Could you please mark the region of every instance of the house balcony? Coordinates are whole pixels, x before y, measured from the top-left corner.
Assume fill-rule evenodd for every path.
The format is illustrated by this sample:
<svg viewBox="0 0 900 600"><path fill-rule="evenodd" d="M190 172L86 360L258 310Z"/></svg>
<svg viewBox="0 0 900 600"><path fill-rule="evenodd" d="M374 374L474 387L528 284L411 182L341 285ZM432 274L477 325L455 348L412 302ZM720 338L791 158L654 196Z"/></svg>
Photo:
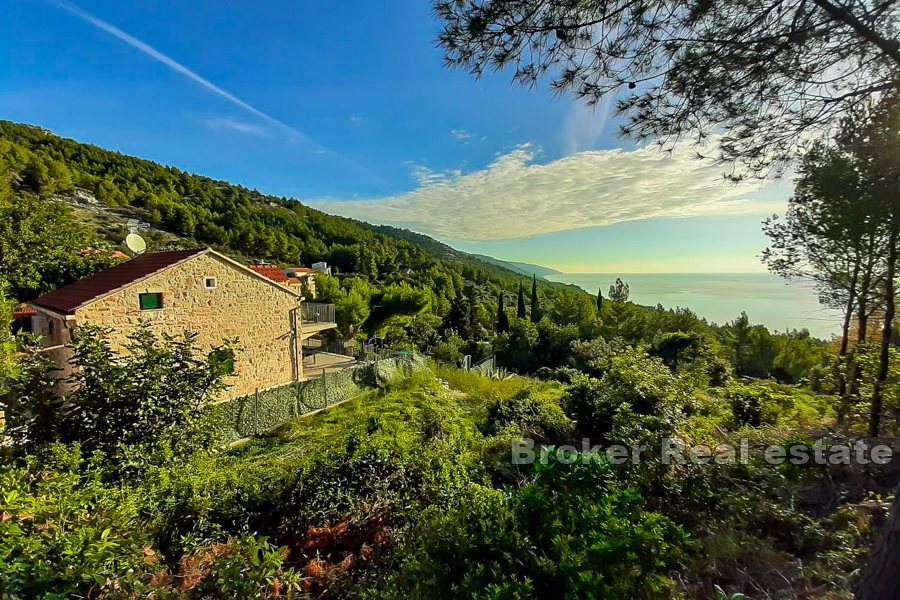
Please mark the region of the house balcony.
<svg viewBox="0 0 900 600"><path fill-rule="evenodd" d="M300 307L301 327L301 335L302 339L306 339L315 334L326 330L336 328L335 313L335 309L333 304L303 302Z"/></svg>

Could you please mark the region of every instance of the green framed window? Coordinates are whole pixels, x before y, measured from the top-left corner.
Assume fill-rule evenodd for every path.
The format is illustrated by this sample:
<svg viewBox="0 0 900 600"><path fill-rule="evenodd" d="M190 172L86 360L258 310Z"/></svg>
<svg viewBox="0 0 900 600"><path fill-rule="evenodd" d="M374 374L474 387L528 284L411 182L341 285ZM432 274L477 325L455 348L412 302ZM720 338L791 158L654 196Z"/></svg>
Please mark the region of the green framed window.
<svg viewBox="0 0 900 600"><path fill-rule="evenodd" d="M163 293L143 293L139 295L140 310L157 310L163 308Z"/></svg>

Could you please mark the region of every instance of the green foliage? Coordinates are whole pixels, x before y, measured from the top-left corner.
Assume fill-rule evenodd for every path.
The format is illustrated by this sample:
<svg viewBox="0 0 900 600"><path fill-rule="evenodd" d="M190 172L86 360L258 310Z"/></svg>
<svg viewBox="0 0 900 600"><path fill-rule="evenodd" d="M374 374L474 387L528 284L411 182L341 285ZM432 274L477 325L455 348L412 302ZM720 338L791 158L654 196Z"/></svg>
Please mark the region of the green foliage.
<svg viewBox="0 0 900 600"><path fill-rule="evenodd" d="M727 386L725 394L731 405L734 419L733 427L771 425L808 426L815 423L827 422L833 415L833 402L831 398L815 394L801 388L767 382L741 383L735 382Z"/></svg>
<svg viewBox="0 0 900 600"><path fill-rule="evenodd" d="M626 351L627 345L621 338L613 338L609 341L602 337L598 337L590 340L576 340L571 343L571 362L575 368L593 377L601 377L611 366L614 357Z"/></svg>
<svg viewBox="0 0 900 600"><path fill-rule="evenodd" d="M530 319L532 323L539 323L543 317L543 313L541 309L537 285L536 275L535 275L532 282L531 299L530 308L531 306Z"/></svg>
<svg viewBox="0 0 900 600"><path fill-rule="evenodd" d="M662 417L663 421L672 424L679 418L685 401L670 371L659 359L648 357L639 351L630 350L613 358L608 369L600 379L584 377L575 382L567 391L564 406L567 415L576 421L579 432L597 442L609 439L621 439L626 434L622 431L616 431L616 419L620 414L632 416L639 421L643 417Z"/></svg>
<svg viewBox="0 0 900 600"><path fill-rule="evenodd" d="M0 193L0 276L8 285L8 294L21 301L30 300L46 291L80 279L114 263L111 253L93 232L79 223L63 204L45 201L32 197Z"/></svg>
<svg viewBox="0 0 900 600"><path fill-rule="evenodd" d="M146 325L129 336L125 354L116 354L102 330L86 326L77 329L74 345L74 391L61 400L50 399L47 386L50 377L48 373L37 374L34 369L27 370L25 384L17 386L22 393L19 402L8 406L14 410L10 420L16 425L10 432L23 447L32 447L48 438L68 442L78 441L86 451L103 451L111 461L121 456L122 447L168 441L184 452L190 452L196 445L210 442L206 428L201 426L201 416L205 404L224 388L222 365L212 360L196 344L196 334L184 333L180 338L167 335L157 336ZM230 352L230 344L226 342L216 353ZM39 358L35 358L37 368L47 365Z"/></svg>
<svg viewBox="0 0 900 600"><path fill-rule="evenodd" d="M524 288L523 284L520 280L518 289L517 300L517 318L522 320L527 319L527 310L525 301Z"/></svg>
<svg viewBox="0 0 900 600"><path fill-rule="evenodd" d="M17 375L19 371L17 364L16 355L18 347L13 331L13 310L17 304L6 296L6 285L0 278L0 398L5 394L9 380Z"/></svg>
<svg viewBox="0 0 900 600"><path fill-rule="evenodd" d="M674 562L680 537L676 526L659 515L642 511L638 494L616 488L604 467L589 463L569 466L554 465L541 472L536 482L508 495L496 490L473 488L457 508L450 511L430 510L399 574L390 583L385 597L442 598L670 598L667 570Z"/></svg>
<svg viewBox="0 0 900 600"><path fill-rule="evenodd" d="M557 402L540 397L536 398L531 395L530 390L523 390L511 398L498 400L488 406L486 431L493 436L505 429L511 428L520 436L556 444L564 443L573 430L573 424L567 417Z"/></svg>
<svg viewBox="0 0 900 600"><path fill-rule="evenodd" d="M18 356L15 373L6 379L0 393L0 408L5 414L5 426L1 439L8 443L22 447L34 447L56 440L65 422L64 400L57 395L54 382L56 376L50 356L41 351L39 340L32 337L20 336L17 340L16 349Z"/></svg>
<svg viewBox="0 0 900 600"><path fill-rule="evenodd" d="M502 364L520 372L529 372L536 367L536 360L534 348L538 341L539 336L537 327L530 321L515 319L510 325L510 330L506 333L499 335L495 340L495 351Z"/></svg>
<svg viewBox="0 0 900 600"><path fill-rule="evenodd" d="M555 295L554 302L548 315L554 323L562 326L569 325L577 325L588 328L594 321L596 312L594 304L589 295L580 290L562 290Z"/></svg>
<svg viewBox="0 0 900 600"><path fill-rule="evenodd" d="M497 316L497 321L496 330L498 334L502 334L508 332L510 327L509 317L504 308L504 297L502 293L498 295Z"/></svg>
<svg viewBox="0 0 900 600"><path fill-rule="evenodd" d="M47 467L34 458L21 467L0 465L0 554L0 596L7 598L63 598L92 590L96 593L136 593L146 586L148 566L143 548L149 544L147 532L140 522L138 506L125 490L103 484L97 470L82 476L83 460L78 450L58 446L48 449Z"/></svg>

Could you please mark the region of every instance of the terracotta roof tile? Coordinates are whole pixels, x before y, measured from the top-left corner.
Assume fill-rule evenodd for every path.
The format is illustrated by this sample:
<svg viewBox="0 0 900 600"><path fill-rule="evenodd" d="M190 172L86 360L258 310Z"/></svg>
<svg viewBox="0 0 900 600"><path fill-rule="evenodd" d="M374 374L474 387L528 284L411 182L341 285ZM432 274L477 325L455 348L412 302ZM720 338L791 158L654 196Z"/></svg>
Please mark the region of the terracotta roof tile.
<svg viewBox="0 0 900 600"><path fill-rule="evenodd" d="M36 310L26 304L19 304L14 308L13 313L13 318L21 318L33 316L37 314Z"/></svg>
<svg viewBox="0 0 900 600"><path fill-rule="evenodd" d="M287 283L289 279L283 270L274 265L249 265L249 268L261 275L277 283Z"/></svg>
<svg viewBox="0 0 900 600"><path fill-rule="evenodd" d="M133 259L114 266L71 284L47 293L32 301L32 305L64 314L73 314L76 309L91 301L189 258L207 252L204 248L143 254Z"/></svg>

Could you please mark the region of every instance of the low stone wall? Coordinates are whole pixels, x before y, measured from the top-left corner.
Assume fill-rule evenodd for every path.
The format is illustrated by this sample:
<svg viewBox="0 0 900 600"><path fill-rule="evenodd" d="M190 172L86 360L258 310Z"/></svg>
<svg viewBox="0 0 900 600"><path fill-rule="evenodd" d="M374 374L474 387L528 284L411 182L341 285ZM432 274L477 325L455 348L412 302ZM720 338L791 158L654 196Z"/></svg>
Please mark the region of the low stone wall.
<svg viewBox="0 0 900 600"><path fill-rule="evenodd" d="M367 390L382 387L394 379L428 368L425 360L417 355L411 355L364 363L316 378L251 394L211 406L212 416L222 429L221 434L225 442L256 436L277 427L289 420L342 402Z"/></svg>

